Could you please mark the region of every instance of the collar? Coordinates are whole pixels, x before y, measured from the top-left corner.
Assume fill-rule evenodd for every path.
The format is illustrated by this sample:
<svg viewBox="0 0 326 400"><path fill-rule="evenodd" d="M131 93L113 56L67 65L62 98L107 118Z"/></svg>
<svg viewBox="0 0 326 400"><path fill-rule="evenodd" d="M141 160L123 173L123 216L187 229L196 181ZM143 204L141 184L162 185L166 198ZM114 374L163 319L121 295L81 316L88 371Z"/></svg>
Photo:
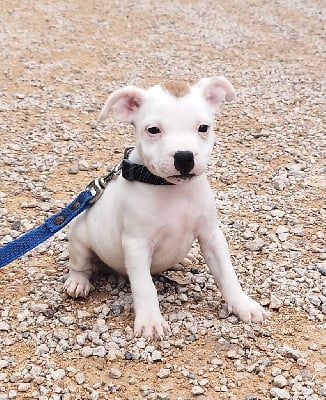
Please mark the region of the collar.
<svg viewBox="0 0 326 400"><path fill-rule="evenodd" d="M130 147L125 150L124 157L122 161L122 175L126 180L131 181L136 181L149 184L158 185L175 185L167 181L163 178L153 174L148 169L145 165L138 164L130 161L129 156L134 147Z"/></svg>

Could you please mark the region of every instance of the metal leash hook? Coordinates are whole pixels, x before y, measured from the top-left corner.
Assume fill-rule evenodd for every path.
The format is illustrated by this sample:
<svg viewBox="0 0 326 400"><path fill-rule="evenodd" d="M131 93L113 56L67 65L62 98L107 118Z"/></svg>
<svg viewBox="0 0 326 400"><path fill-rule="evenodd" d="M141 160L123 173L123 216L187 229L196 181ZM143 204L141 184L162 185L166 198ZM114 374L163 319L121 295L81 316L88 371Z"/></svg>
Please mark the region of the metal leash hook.
<svg viewBox="0 0 326 400"><path fill-rule="evenodd" d="M107 186L111 181L119 176L122 166L122 161L120 161L117 165L108 172L108 174L101 177L96 178L87 185L86 190L89 190L93 197L89 200L89 204L94 204L102 195L104 191Z"/></svg>

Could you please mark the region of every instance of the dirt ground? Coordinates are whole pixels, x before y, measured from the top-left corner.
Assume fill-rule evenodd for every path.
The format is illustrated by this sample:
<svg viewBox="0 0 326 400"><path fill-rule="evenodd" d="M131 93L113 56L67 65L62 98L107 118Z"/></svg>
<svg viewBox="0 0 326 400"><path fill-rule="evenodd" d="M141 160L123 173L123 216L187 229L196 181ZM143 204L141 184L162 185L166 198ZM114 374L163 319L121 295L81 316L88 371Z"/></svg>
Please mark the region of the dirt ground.
<svg viewBox="0 0 326 400"><path fill-rule="evenodd" d="M195 82L205 76L226 75L239 92L236 102L226 107L216 125L218 142L216 168L221 165L223 171L217 175L214 165L209 170L210 180L215 193L224 192L232 200L221 213L238 274L247 291L252 291L257 300L275 295L283 304L273 309L270 320L262 327L251 328L232 319L224 333L199 322L213 316L219 318L213 304L205 301L195 308L191 297L184 306L193 313L200 326L195 341L177 342L187 336L183 327L169 342L171 347L159 361L127 360L125 353L111 361L106 357L84 357L76 350L67 353L53 352L38 363L35 353L41 334L35 327L35 339L26 340L20 335L17 315L23 304L31 302L36 291L48 284L59 292L63 275L67 270L67 260L59 258L66 245L65 237L52 240L53 248L46 247L0 271L2 321L11 323L15 331L1 330L1 358L10 364L0 368L0 399L12 398L23 399L178 399L260 399L279 398L270 393L277 371L287 378L287 390L291 399L322 399L324 395L326 346L323 313L314 313L304 304L310 294L326 296L323 278L312 265L322 268L325 224L325 124L325 87L321 84L325 76L325 5L322 1L284 0L267 2L263 0L241 1L126 1L92 1L2 0L0 36L2 59L0 70L0 167L1 171L0 209L6 209L6 214L0 214L0 239L12 233L12 223L18 219L22 221L21 232L38 224L47 215L69 200L93 178L120 159L124 148L134 142L131 129L111 121L100 126L96 122L100 110L109 92L126 84L134 84L145 87L163 80L180 79ZM289 248L285 246L253 253L247 249L234 223L227 225L229 219L247 227L254 223L271 231L283 222L262 217L259 196L266 196L287 213L306 229L301 255L291 260ZM75 301L61 295L62 307L70 316L86 309L91 315L109 296L100 277L99 289L95 289L88 300ZM67 375L58 383L24 379L22 371L31 363L41 365L44 370L64 369ZM269 189L274 176L289 163L306 164L301 181L289 179L284 190ZM133 312L112 317L110 328L123 331L126 326L132 326ZM223 340L240 347L245 369L237 368L238 357L228 357ZM285 288L279 270L285 269L286 279L291 278L291 267L310 270L308 276L293 272L294 286ZM298 350L303 362L284 356L277 349L285 345ZM75 375L68 376L69 365L83 373L86 381L77 385ZM290 290L303 301L293 305L285 303ZM257 277L259 283L272 276L273 283L267 288L250 282ZM163 302L164 312L180 311L180 306ZM72 336L83 330L74 324L66 329ZM193 394L194 380L204 389L203 394ZM169 375L161 379L157 375L161 368L169 369ZM32 268L40 268L41 277L31 278ZM265 354L273 363L260 369ZM244 348L257 356L246 361ZM19 383L30 383L26 392L19 389ZM118 378L112 376L112 368L118 369L122 375ZM254 265L250 271L241 266L243 261ZM215 367L212 359L222 359L222 365ZM198 256L195 264L202 269L203 260ZM299 389L298 382L312 391ZM78 164L78 173L70 172ZM174 294L178 290L171 286L169 290ZM41 199L45 207L36 206ZM163 345L154 341L155 349ZM80 167L81 159L87 167ZM46 292L38 298L46 299Z"/></svg>

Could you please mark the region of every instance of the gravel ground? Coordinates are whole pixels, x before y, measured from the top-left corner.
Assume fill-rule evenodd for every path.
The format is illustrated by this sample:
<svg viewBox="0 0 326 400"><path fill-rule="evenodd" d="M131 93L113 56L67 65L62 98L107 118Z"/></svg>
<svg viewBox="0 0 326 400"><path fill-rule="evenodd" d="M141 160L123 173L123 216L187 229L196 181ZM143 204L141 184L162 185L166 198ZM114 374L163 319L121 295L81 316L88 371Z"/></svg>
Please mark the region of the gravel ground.
<svg viewBox="0 0 326 400"><path fill-rule="evenodd" d="M325 176L325 5L322 0L182 1L96 1L2 0L0 33L2 60L0 71L0 243L4 244L39 223L74 197L93 178L102 174L120 158L125 147L134 143L131 128L109 121L98 125L97 116L109 91L127 84L146 86L171 78L181 78L193 82L202 77L222 74L228 77L237 89L237 101L225 108L216 125L216 148L208 173L214 190L221 223L229 242L235 267L245 290L271 310L271 319L262 326L242 324L236 317L227 315L220 294L194 244L192 264L182 272L170 272L155 278L162 310L172 327L172 334L161 341L148 342L134 338L132 332L133 312L129 285L125 278L98 273L89 299L75 301L61 291L67 268L67 230L62 231L32 252L1 270L0 329L0 399L116 399L216 399L221 400L324 399L326 394L326 360L325 315L326 311Z"/></svg>

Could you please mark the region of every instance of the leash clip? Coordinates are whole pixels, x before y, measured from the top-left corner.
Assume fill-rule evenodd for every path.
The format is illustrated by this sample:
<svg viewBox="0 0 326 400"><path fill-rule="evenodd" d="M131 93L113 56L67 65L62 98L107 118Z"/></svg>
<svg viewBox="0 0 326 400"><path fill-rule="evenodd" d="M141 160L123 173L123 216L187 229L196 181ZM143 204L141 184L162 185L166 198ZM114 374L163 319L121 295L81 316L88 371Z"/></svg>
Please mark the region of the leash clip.
<svg viewBox="0 0 326 400"><path fill-rule="evenodd" d="M93 204L101 197L105 189L110 182L115 179L119 176L122 169L123 163L124 160L128 159L131 152L134 148L134 146L125 149L123 160L120 161L116 166L109 170L108 174L101 177L96 178L91 182L87 185L86 189L90 191L92 196L88 203Z"/></svg>
<svg viewBox="0 0 326 400"><path fill-rule="evenodd" d="M96 178L87 185L86 189L90 191L92 196L93 197L89 200L89 204L94 204L102 195L105 189L109 183L110 182L115 179L120 175L120 173L122 166L122 161L120 161L116 166L109 171L107 175L100 177Z"/></svg>

